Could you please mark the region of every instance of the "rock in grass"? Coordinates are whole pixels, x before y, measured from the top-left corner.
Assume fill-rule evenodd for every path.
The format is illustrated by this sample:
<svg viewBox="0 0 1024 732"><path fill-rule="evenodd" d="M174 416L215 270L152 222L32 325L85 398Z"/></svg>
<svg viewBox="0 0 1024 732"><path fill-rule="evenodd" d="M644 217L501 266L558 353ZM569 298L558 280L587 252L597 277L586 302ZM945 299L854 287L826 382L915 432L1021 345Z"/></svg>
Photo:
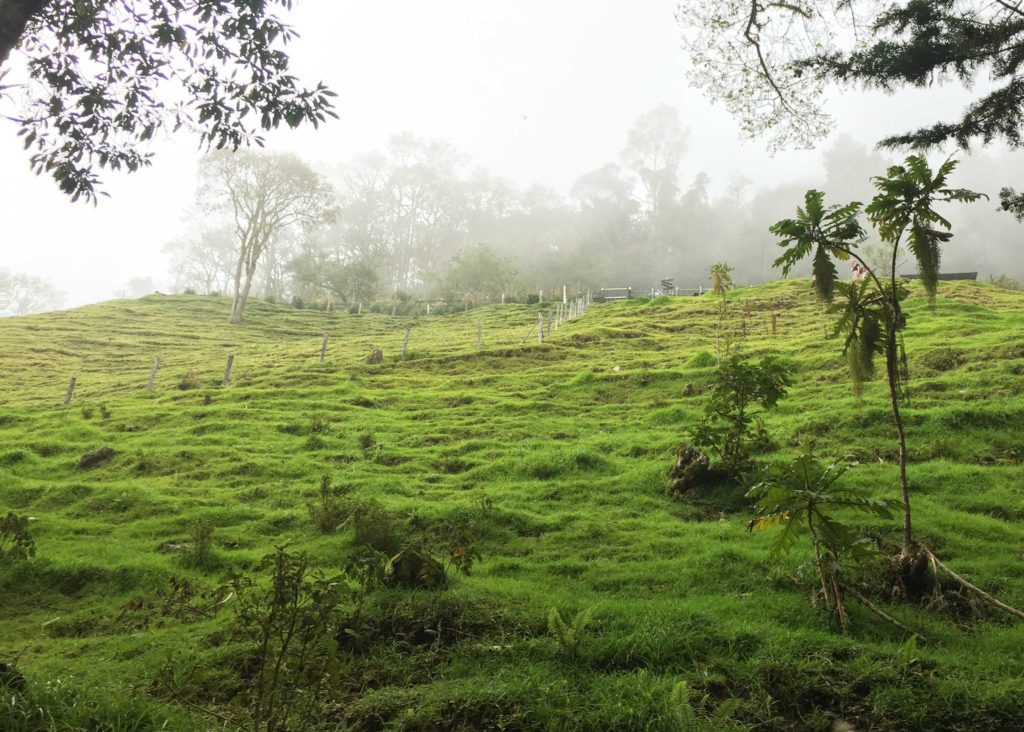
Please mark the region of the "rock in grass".
<svg viewBox="0 0 1024 732"><path fill-rule="evenodd" d="M89 469L106 462L113 458L116 453L112 448L105 446L98 449L85 453L81 458L78 465L79 469Z"/></svg>

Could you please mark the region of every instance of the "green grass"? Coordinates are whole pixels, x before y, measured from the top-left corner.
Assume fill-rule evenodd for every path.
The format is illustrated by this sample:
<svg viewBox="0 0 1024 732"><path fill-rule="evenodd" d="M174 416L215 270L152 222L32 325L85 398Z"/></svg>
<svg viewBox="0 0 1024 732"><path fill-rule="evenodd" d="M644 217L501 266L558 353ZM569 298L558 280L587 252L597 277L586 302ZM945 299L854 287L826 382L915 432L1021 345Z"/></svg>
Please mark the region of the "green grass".
<svg viewBox="0 0 1024 732"><path fill-rule="evenodd" d="M916 645L854 604L851 634L842 635L791 580L806 553L768 561L768 535L746 533L748 515L672 500L665 491L675 449L702 411L702 392L714 370L715 303L709 296L597 305L539 346L529 332L538 308L511 305L418 319L313 312L254 302L241 326L229 326L224 299L152 296L0 322L0 509L30 514L38 551L34 560L0 566L0 660L16 656L29 685L25 695L0 695L0 730L203 730L216 720L163 692L166 680L191 668L199 676L182 682L197 707L228 710L239 649L222 639L231 611L200 623L160 622L140 630L120 620L121 606L140 595L151 597L176 575L213 586L229 571L251 571L262 556L283 544L311 553L326 571L342 566L353 552L352 530L321 534L309 512L325 472L350 499L376 501L405 524L430 527L472 516L484 529L481 562L443 591L389 589L372 593L360 615L361 642L347 654L338 726L353 729L676 730L671 689L685 679L702 714L736 697L735 721L762 729L825 729L836 718L874 729L1024 729L1024 625L985 611L942 611L877 599L891 613L928 636ZM911 377L907 418L916 532L955 570L1019 608L1024 600L1024 295L977 283L943 283L933 308L913 284L906 341ZM731 292L730 332L746 331L746 354L780 353L796 364L795 385L766 423L781 449L764 459L783 460L810 438L822 456L852 455L863 463L847 477L879 496L896 498L895 449L883 382L869 382L859 405L846 378L845 363L804 280ZM568 654L546 630L552 606L566 618L594 608L576 653ZM215 526L210 555L191 563L177 550L200 522ZM82 454L105 445L117 451L113 459L88 470L77 467ZM896 521L868 529L889 544L899 542ZM228 354L235 354L232 384L219 387ZM162 364L153 392L144 389L155 357ZM71 406L60 406L70 377L79 380ZM408 359L397 359L408 324L413 326ZM373 345L384 349L385 364L364 363ZM777 336L768 333L771 303L780 308ZM331 333L327 362L318 363L323 332ZM476 352L476 321L484 322L484 351ZM178 389L188 371L198 377L198 388Z"/></svg>

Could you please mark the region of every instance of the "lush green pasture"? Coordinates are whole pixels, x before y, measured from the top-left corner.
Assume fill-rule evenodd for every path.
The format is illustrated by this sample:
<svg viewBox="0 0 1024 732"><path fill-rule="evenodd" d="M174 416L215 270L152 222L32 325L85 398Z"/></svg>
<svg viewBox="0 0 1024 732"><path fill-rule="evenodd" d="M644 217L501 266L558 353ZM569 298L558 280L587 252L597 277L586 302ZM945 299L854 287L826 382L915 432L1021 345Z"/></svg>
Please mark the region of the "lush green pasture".
<svg viewBox="0 0 1024 732"><path fill-rule="evenodd" d="M913 642L854 604L851 634L841 635L793 579L807 554L767 560L768 535L746 533L747 511L729 512L720 495L683 503L665 493L674 451L702 410L702 390L713 371L716 304L710 296L596 305L539 346L530 331L537 307L496 305L453 316L410 318L313 312L254 302L241 326L229 326L226 299L155 296L0 322L0 510L31 515L37 557L0 566L0 660L17 659L29 685L20 700L0 691L0 730L220 729L238 683L233 644L224 639L231 603L213 620L132 626L121 617L121 606L184 575L212 587L231 569L248 572L277 545L310 552L325 572L343 567L354 550L351 530L320 534L308 512L324 473L350 498L375 499L412 530L470 517L482 528L481 561L443 590L377 590L362 601L359 643L345 650L342 703L333 717L338 729L677 730L669 695L677 681L687 680L695 709L707 714L734 697L733 720L760 729L826 729L837 719L864 729L1024 729L1024 625L955 599L937 608L910 606L876 594L877 602L928 639ZM1024 295L977 283L943 283L934 307L914 288L906 340L911 378L907 422L916 531L952 568L1019 608L1024 600ZM870 382L858 404L847 381L844 357L804 279L734 291L726 330L753 356L777 352L796 363L795 385L766 423L781 448L764 459L785 460L808 438L823 457L853 456L862 463L847 476L880 496L896 498L895 450L883 382ZM547 632L547 614L554 606L567 618L589 607L594 615L573 654ZM214 525L214 558L201 569L186 569L179 550L198 521ZM117 451L113 459L88 470L77 467L82 454L105 445ZM887 546L899 541L895 522L869 528ZM227 355L235 354L232 383L220 387ZM71 406L60 406L70 377L79 380ZM162 363L153 391L144 390L155 357ZM373 345L384 349L384 364L364 363ZM318 363L323 332L332 334L327 361ZM407 360L397 358L408 325L412 326ZM200 379L196 389L177 388L190 370ZM769 327L772 303L779 311L777 335ZM484 349L476 352L477 321L482 321Z"/></svg>

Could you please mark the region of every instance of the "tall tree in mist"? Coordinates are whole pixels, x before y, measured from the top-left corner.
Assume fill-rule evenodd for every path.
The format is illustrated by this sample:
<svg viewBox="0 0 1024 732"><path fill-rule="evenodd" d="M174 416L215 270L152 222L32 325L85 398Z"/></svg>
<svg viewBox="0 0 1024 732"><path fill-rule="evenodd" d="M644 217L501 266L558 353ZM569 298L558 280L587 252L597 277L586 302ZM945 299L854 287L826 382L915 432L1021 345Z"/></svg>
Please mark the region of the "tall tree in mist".
<svg viewBox="0 0 1024 732"><path fill-rule="evenodd" d="M620 156L624 167L635 174L642 188L644 203L656 218L660 211L676 202L679 195L679 169L686 143L687 133L682 127L677 109L669 105L662 104L637 118L628 134L626 147Z"/></svg>
<svg viewBox="0 0 1024 732"><path fill-rule="evenodd" d="M233 227L237 256L233 278L233 299L231 323L240 323L258 265L272 240L293 227L310 226L324 222L330 215L334 200L332 190L326 181L293 155L240 151L235 153L219 152L207 156L201 161L199 197L203 206L212 212L219 212L227 216Z"/></svg>
<svg viewBox="0 0 1024 732"><path fill-rule="evenodd" d="M361 156L341 167L334 177L340 203L339 218L317 245L334 264L345 264L358 261L374 267L391 292L414 289L423 284L426 273L438 271L452 254L465 243L467 196L463 171L464 159L448 142L419 138L407 132L392 137L385 153L373 153Z"/></svg>
<svg viewBox="0 0 1024 732"><path fill-rule="evenodd" d="M632 277L633 273L622 271L628 261L634 267L641 264L644 252L639 252L641 260L621 256L628 252L635 255L639 239L636 228L639 205L633 195L633 186L617 164L608 164L578 177L569 193L578 206L578 231L580 255L578 261L582 278L592 281L607 278L619 279Z"/></svg>
<svg viewBox="0 0 1024 732"><path fill-rule="evenodd" d="M686 223L681 218L679 177L681 160L685 150L687 134L681 123L677 109L667 104L661 104L637 118L628 134L626 145L620 156L623 166L636 177L640 194L641 210L639 220L645 239L642 261L656 271L656 279L670 274L672 255L681 243L681 235Z"/></svg>
<svg viewBox="0 0 1024 732"><path fill-rule="evenodd" d="M0 0L0 115L16 122L27 149L32 149L32 170L52 176L64 194L95 201L99 185L98 168L134 170L150 163L144 144L163 128L195 130L205 147L231 148L260 141L259 131L311 122L314 126L334 115L330 99L335 95L322 84L305 88L290 71L288 55L282 50L295 33L275 16L275 9L291 7L292 0L199 2L185 0ZM24 64L9 62L15 54Z"/></svg>

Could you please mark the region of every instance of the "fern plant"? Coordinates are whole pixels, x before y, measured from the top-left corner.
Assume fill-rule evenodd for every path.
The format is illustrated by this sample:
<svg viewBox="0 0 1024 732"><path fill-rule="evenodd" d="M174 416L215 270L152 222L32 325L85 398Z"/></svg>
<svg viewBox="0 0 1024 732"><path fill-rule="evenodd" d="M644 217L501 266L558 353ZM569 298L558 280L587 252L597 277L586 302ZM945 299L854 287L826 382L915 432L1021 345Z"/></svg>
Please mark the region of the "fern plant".
<svg viewBox="0 0 1024 732"><path fill-rule="evenodd" d="M565 621L557 607L551 607L548 616L548 630L555 638L562 649L570 656L575 657L577 654L586 629L592 618L593 607L580 610L569 624Z"/></svg>
<svg viewBox="0 0 1024 732"><path fill-rule="evenodd" d="M674 729L680 732L729 732L747 729L730 718L740 704L738 699L730 698L719 704L711 715L700 713L691 700L691 690L684 680L673 685L668 704ZM706 703L710 697L706 695L700 704Z"/></svg>

